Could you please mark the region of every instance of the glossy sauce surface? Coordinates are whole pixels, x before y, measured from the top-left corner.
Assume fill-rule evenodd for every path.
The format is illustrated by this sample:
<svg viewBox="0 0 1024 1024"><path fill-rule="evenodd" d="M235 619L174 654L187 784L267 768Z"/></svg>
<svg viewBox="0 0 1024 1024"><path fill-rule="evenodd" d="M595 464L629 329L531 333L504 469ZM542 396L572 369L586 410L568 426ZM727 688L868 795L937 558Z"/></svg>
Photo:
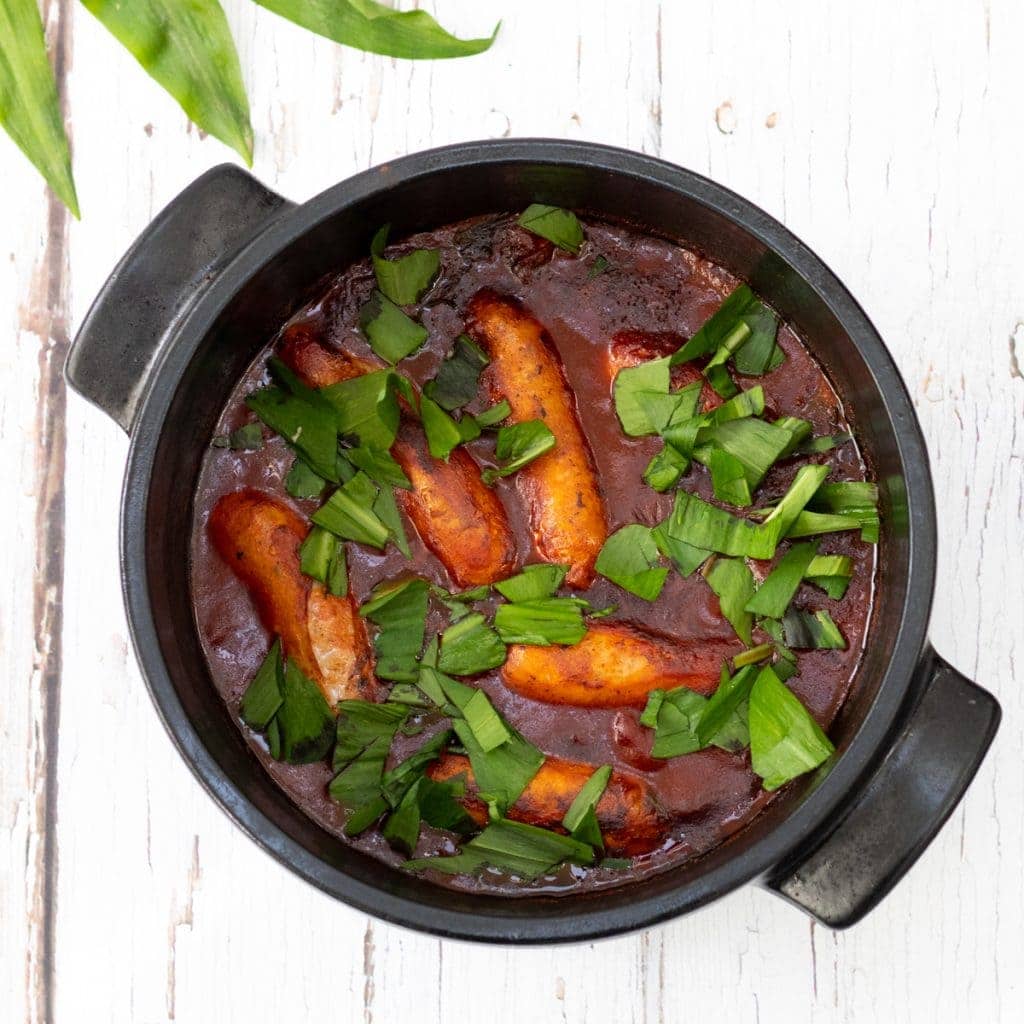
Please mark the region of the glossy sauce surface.
<svg viewBox="0 0 1024 1024"><path fill-rule="evenodd" d="M657 494L640 479L661 440L623 436L613 406L608 346L622 331L675 335L679 345L700 327L737 283L727 272L684 248L617 226L585 221L587 241L580 259L561 253L503 216L474 220L408 239L407 246L441 249L441 272L417 313L430 334L426 345L398 368L419 385L431 378L465 325L464 312L471 297L484 287L515 298L544 325L560 355L597 468L611 531L635 521L653 526L671 510L672 494ZM638 710L587 710L537 703L508 692L497 671L476 680L508 720L545 753L597 765L606 763L641 776L677 821L660 850L636 860L630 870L568 868L528 886L488 871L477 878L434 876L440 884L506 893L612 885L706 852L747 824L771 798L749 766L749 752L733 754L715 748L661 762L649 756L653 732L640 726ZM309 516L319 503L288 498L283 483L293 457L279 437L270 436L260 452L239 452L210 447L195 492L191 577L196 619L214 683L236 718L241 697L271 642L244 587L212 548L205 525L220 497L245 486L267 491ZM840 603L804 583L794 605L829 611L847 641L847 650L799 652L799 673L788 684L827 730L853 684L871 615L876 549L849 533L823 536L819 552L852 556L855 575ZM617 604L616 618L680 638L716 638L741 645L719 611L717 599L699 573L685 579L672 570L659 599L651 605L599 577L583 595L599 608ZM787 357L780 369L757 379L736 378L741 387L763 384L768 414L809 419L817 436L846 429L842 404L821 369L792 331L783 325L778 340ZM368 260L344 270L319 299L292 320L314 331L323 344L363 356L370 352L357 327L358 311L375 286ZM382 554L357 544L347 544L351 587L361 603L379 581L413 573L454 590L447 573L406 523L413 554L411 563L392 547ZM266 770L303 810L326 829L341 836L345 814L327 796L328 764L290 766L271 760L262 739L239 724ZM495 483L516 538L520 564L540 561L513 478ZM217 430L223 433L251 420L244 397L265 381L270 345L235 388ZM829 480L864 479L866 469L853 443L814 459L834 466ZM790 459L773 466L754 498L758 506L782 494L802 461ZM373 831L349 842L395 865L404 859ZM683 478L682 487L710 500L710 478L697 464ZM424 830L417 853L455 850L450 837ZM494 465L492 433L466 446L478 463ZM393 754L400 759L424 741L422 735L396 744ZM435 608L428 622L428 637L446 621ZM594 274L594 258L602 254L611 269ZM769 565L751 563L756 577L762 578ZM468 408L476 412L486 404L482 397Z"/></svg>

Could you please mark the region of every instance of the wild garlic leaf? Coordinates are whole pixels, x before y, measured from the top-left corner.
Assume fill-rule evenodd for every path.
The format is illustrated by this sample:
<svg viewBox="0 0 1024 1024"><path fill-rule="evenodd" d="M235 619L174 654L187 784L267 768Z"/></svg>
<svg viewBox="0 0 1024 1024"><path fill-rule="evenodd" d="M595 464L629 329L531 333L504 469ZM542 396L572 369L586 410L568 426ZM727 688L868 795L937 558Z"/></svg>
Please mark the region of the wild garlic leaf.
<svg viewBox="0 0 1024 1024"><path fill-rule="evenodd" d="M254 0L261 6L313 32L339 43L369 52L405 59L441 59L475 55L490 49L500 25L496 25L491 36L477 39L459 39L443 29L431 15L422 10L397 11L373 0Z"/></svg>
<svg viewBox="0 0 1024 1024"><path fill-rule="evenodd" d="M169 93L198 127L235 149L251 167L253 154L253 137L247 100L237 53L223 10L216 0L118 0L82 0L85 7L129 50L151 77Z"/></svg>
<svg viewBox="0 0 1024 1024"><path fill-rule="evenodd" d="M44 177L55 194L77 218L80 214L70 158L53 72L49 63L37 0L0 0L0 124Z"/></svg>

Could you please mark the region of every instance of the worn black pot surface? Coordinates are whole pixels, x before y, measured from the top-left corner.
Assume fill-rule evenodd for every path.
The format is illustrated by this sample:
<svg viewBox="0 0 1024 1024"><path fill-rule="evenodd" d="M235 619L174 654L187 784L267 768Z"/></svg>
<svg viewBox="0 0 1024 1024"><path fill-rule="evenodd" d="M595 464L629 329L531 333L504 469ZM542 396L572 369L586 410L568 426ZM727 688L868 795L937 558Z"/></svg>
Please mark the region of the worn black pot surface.
<svg viewBox="0 0 1024 1024"><path fill-rule="evenodd" d="M216 168L192 184L152 223L114 271L82 326L66 366L69 384L114 418L132 436L122 502L121 574L136 655L164 724L198 779L240 827L289 869L340 900L392 922L455 938L526 943L587 940L649 925L689 911L755 879L834 928L854 923L890 890L934 836L965 791L994 735L1000 716L997 701L938 658L925 641L935 569L934 503L926 452L907 391L885 346L858 304L825 265L784 227L750 203L696 174L651 158L598 145L539 140L506 140L457 145L408 157L354 177L297 207L231 166ZM193 620L187 574L193 484L219 412L244 368L325 277L364 255L372 230L390 220L395 238L478 214L522 208L534 200L569 207L595 217L622 221L697 249L745 280L801 333L837 385L882 491L881 586L860 682L832 732L840 755L725 844L699 860L618 889L574 896L505 898L459 893L401 873L350 848L305 817L263 773L209 679Z"/></svg>

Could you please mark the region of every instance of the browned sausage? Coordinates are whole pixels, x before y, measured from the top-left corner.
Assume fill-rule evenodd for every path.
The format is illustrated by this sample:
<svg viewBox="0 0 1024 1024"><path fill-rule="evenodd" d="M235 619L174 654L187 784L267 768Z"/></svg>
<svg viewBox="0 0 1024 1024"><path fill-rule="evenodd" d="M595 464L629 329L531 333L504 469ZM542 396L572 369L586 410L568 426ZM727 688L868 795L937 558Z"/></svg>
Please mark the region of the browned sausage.
<svg viewBox="0 0 1024 1024"><path fill-rule="evenodd" d="M723 661L737 650L736 643L717 639L681 641L643 630L631 624L616 622L595 622L579 643L568 647L510 646L502 672L506 685L515 692L538 701L587 707L643 707L651 690L684 686L704 695L716 690Z"/></svg>
<svg viewBox="0 0 1024 1024"><path fill-rule="evenodd" d="M412 484L412 490L397 489L398 502L426 545L444 565L456 586L469 587L490 583L508 576L516 566L516 547L503 504L493 490L483 483L478 465L464 449L456 448L447 462L431 457L421 428L408 417L404 417L391 452ZM282 359L309 384L320 388L380 368L370 361L327 349L303 331L291 329L279 349Z"/></svg>
<svg viewBox="0 0 1024 1024"><path fill-rule="evenodd" d="M608 852L633 856L651 851L663 840L667 824L642 779L622 772L613 772L604 793L596 806L595 811ZM572 802L594 770L592 765L548 757L507 814L510 819L546 828L557 828ZM473 819L483 827L488 821L488 806L476 797L477 790L469 759L461 755L445 754L428 769L428 774L439 782L465 774L467 793L461 802Z"/></svg>
<svg viewBox="0 0 1024 1024"><path fill-rule="evenodd" d="M535 546L546 561L569 564L568 585L585 589L593 579L595 560L608 535L605 510L590 449L578 419L574 397L568 386L558 354L541 324L513 302L487 290L477 294L470 303L471 332L489 353L492 361L485 373L494 399L505 398L511 406L513 423L542 419L556 438L556 447L515 474L518 489L528 507Z"/></svg>
<svg viewBox="0 0 1024 1024"><path fill-rule="evenodd" d="M375 685L370 650L364 626L353 597L335 597L301 573L299 548L310 527L300 515L283 503L256 490L247 489L224 496L212 510L208 529L216 549L247 587L266 629L281 638L284 654L317 683L331 707L343 699L371 697Z"/></svg>

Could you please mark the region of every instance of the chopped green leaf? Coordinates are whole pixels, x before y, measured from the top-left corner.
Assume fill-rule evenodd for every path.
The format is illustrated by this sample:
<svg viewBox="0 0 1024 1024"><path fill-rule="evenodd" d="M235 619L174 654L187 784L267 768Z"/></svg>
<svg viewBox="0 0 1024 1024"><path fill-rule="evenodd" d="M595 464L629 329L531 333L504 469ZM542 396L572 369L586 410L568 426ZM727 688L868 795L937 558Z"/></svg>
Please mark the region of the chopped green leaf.
<svg viewBox="0 0 1024 1024"><path fill-rule="evenodd" d="M817 545L813 543L795 544L785 553L745 606L748 611L761 616L778 619L782 617L797 591L810 564L817 552Z"/></svg>
<svg viewBox="0 0 1024 1024"><path fill-rule="evenodd" d="M693 457L710 464L707 449L724 452L732 456L742 464L747 484L751 491L758 486L769 469L780 457L790 439L789 432L758 419L750 416L731 420L700 430L697 441L703 446L694 451Z"/></svg>
<svg viewBox="0 0 1024 1024"><path fill-rule="evenodd" d="M426 340L428 335L427 329L410 318L403 310L380 291L376 291L360 312L359 323L374 352L389 363L394 364L418 350Z"/></svg>
<svg viewBox="0 0 1024 1024"><path fill-rule="evenodd" d="M664 536L669 540L680 541L695 548L735 556L747 556L761 559L773 557L776 542L772 534L709 504L694 495L681 491L676 494L675 504L671 514L664 522Z"/></svg>
<svg viewBox="0 0 1024 1024"><path fill-rule="evenodd" d="M338 550L341 549L341 558L344 559L344 546L331 532L314 525L300 547L300 568L303 573L318 581L327 583L333 566L338 556Z"/></svg>
<svg viewBox="0 0 1024 1024"><path fill-rule="evenodd" d="M525 466L555 447L556 440L554 435L542 420L532 420L501 428L498 433L495 453L497 458L502 464L499 468L483 470L482 477L485 483L491 484L499 477L507 476Z"/></svg>
<svg viewBox="0 0 1024 1024"><path fill-rule="evenodd" d="M805 579L824 590L831 599L840 600L844 597L853 573L853 564L850 556L834 555L819 555L812 560L805 573Z"/></svg>
<svg viewBox="0 0 1024 1024"><path fill-rule="evenodd" d="M582 226L573 212L554 206L534 203L530 205L520 216L517 223L532 233L550 241L559 248L574 255L578 255L584 239Z"/></svg>
<svg viewBox="0 0 1024 1024"><path fill-rule="evenodd" d="M778 678L774 671L769 667L761 670L751 690L749 702L749 722L752 765L755 772L762 777L764 788L771 792L794 778L818 767L833 754L835 748L801 702Z"/></svg>
<svg viewBox="0 0 1024 1024"><path fill-rule="evenodd" d="M409 490L412 486L404 471L387 450L360 446L343 451L345 458L381 487L397 487Z"/></svg>
<svg viewBox="0 0 1024 1024"><path fill-rule="evenodd" d="M656 734L650 755L663 759L679 756L699 750L701 745L697 730L707 702L706 698L684 687L680 687L664 693L658 704Z"/></svg>
<svg viewBox="0 0 1024 1024"><path fill-rule="evenodd" d="M645 483L657 492L664 492L675 486L689 467L689 458L680 452L670 444L665 444L659 453L652 457L642 476Z"/></svg>
<svg viewBox="0 0 1024 1024"><path fill-rule="evenodd" d="M248 423L238 428L227 435L218 435L214 437L211 443L213 447L226 448L237 451L250 451L262 449L264 444L261 425L257 423Z"/></svg>
<svg viewBox="0 0 1024 1024"><path fill-rule="evenodd" d="M334 734L334 719L327 703L317 684L305 676L295 663L288 659L285 663L281 693L282 702L274 718L279 731L282 760L295 764L313 763L322 759L330 749Z"/></svg>
<svg viewBox="0 0 1024 1024"><path fill-rule="evenodd" d="M387 528L391 539L400 552L409 560L412 556L411 550L401 516L398 509L394 492L390 487L384 487L379 492L373 502L372 511Z"/></svg>
<svg viewBox="0 0 1024 1024"><path fill-rule="evenodd" d="M338 482L337 463L337 426L335 413L329 404L315 390L303 388L299 393L290 393L281 387L271 386L252 392L246 399L247 406L272 430L281 435L317 474L327 480Z"/></svg>
<svg viewBox="0 0 1024 1024"><path fill-rule="evenodd" d="M484 411L472 417L481 430L495 426L500 423L511 415L511 407L507 400L504 399Z"/></svg>
<svg viewBox="0 0 1024 1024"><path fill-rule="evenodd" d="M425 386L424 393L443 409L449 412L462 407L475 398L479 389L480 374L490 361L488 355L464 333L456 339L452 353L441 364L435 378Z"/></svg>
<svg viewBox="0 0 1024 1024"><path fill-rule="evenodd" d="M660 554L650 527L632 524L618 530L607 539L597 558L595 566L597 572L623 588L648 601L654 601L660 593L668 573L667 568L657 566Z"/></svg>
<svg viewBox="0 0 1024 1024"><path fill-rule="evenodd" d="M466 721L462 719L455 719L452 724L468 755L481 799L492 801L501 815L518 799L544 762L544 754L509 726L510 739L489 751L483 749Z"/></svg>
<svg viewBox="0 0 1024 1024"><path fill-rule="evenodd" d="M596 843L591 834L584 839L579 832L587 823L588 818L592 817L596 825L596 807L604 793L612 774L612 765L606 764L596 769L584 784L563 817L562 825L572 837L603 848L599 829L596 835Z"/></svg>
<svg viewBox="0 0 1024 1024"><path fill-rule="evenodd" d="M827 611L823 610L812 613L789 608L782 620L782 624L786 643L790 648L801 649L832 649L845 650L847 645L839 629Z"/></svg>
<svg viewBox="0 0 1024 1024"><path fill-rule="evenodd" d="M827 452L853 440L853 436L849 433L839 433L834 435L826 435L805 439L797 446L796 451L801 454L818 454Z"/></svg>
<svg viewBox="0 0 1024 1024"><path fill-rule="evenodd" d="M765 519L758 531L767 539L770 550L768 554L760 557L772 557L778 542L785 536L789 536L792 527L808 502L830 472L830 466L806 465L800 468L788 490L781 500Z"/></svg>
<svg viewBox="0 0 1024 1024"><path fill-rule="evenodd" d="M668 528L673 519L671 515L666 520L652 528L651 534L661 554L670 559L677 570L684 577L689 576L711 556L712 551L695 547L671 535Z"/></svg>
<svg viewBox="0 0 1024 1024"><path fill-rule="evenodd" d="M391 535L388 527L372 509L378 493L377 489L365 474L361 472L334 492L323 506L313 514L312 521L339 537L383 549Z"/></svg>
<svg viewBox="0 0 1024 1024"><path fill-rule="evenodd" d="M616 412L623 430L628 436L640 436L659 433L665 425L663 406L658 407L659 421L652 421L653 407L659 399L669 395L670 379L669 357L663 357L619 370L612 385Z"/></svg>
<svg viewBox="0 0 1024 1024"><path fill-rule="evenodd" d="M381 835L392 847L402 850L408 855L413 853L419 837L421 819L418 792L421 779L407 789L397 807L384 822L381 828Z"/></svg>
<svg viewBox="0 0 1024 1024"><path fill-rule="evenodd" d="M587 275L587 280L589 281L612 269L612 265L603 254L598 254L593 261Z"/></svg>
<svg viewBox="0 0 1024 1024"><path fill-rule="evenodd" d="M748 470L739 458L720 448L713 448L703 457L711 473L714 497L719 501L739 507L746 507L752 504L751 486L748 481Z"/></svg>
<svg viewBox="0 0 1024 1024"><path fill-rule="evenodd" d="M390 226L386 224L378 230L371 243L371 256L379 290L390 300L400 306L411 305L418 302L437 276L440 262L440 251L435 249L416 249L398 258L390 259L383 257Z"/></svg>
<svg viewBox="0 0 1024 1024"><path fill-rule="evenodd" d="M570 566L557 564L543 563L525 566L520 573L494 585L495 589L511 602L534 601L553 596L565 579Z"/></svg>
<svg viewBox="0 0 1024 1024"><path fill-rule="evenodd" d="M585 865L593 862L594 855L592 847L573 838L527 824L502 819L490 823L480 834L464 844L459 854L452 856L438 856L407 861L402 866L414 870L430 869L451 874L473 873L486 866L504 870L525 880L531 880L551 871L560 864L567 861Z"/></svg>
<svg viewBox="0 0 1024 1024"><path fill-rule="evenodd" d="M500 605L495 612L494 623L499 636L507 644L520 644L538 646L547 646L555 644L571 646L580 642L587 631L581 613L586 603L578 599L552 597Z"/></svg>
<svg viewBox="0 0 1024 1024"><path fill-rule="evenodd" d="M435 458L447 461L451 452L456 446L479 436L481 430L473 417L464 415L458 422L446 412L435 402L424 393L420 401L420 411L430 453Z"/></svg>
<svg viewBox="0 0 1024 1024"><path fill-rule="evenodd" d="M403 681L417 681L419 674L417 659L423 646L428 605L428 584L423 580L415 577L396 582L388 581L375 587L369 600L360 607L360 614L379 627L374 642L376 657L376 673L380 678Z"/></svg>
<svg viewBox="0 0 1024 1024"><path fill-rule="evenodd" d="M774 421L774 426L787 431L790 435L790 439L780 457L784 458L794 453L797 449L812 434L812 426L809 421L795 417L784 416Z"/></svg>
<svg viewBox="0 0 1024 1024"><path fill-rule="evenodd" d="M485 624L484 616L473 612L452 625L441 635L438 668L441 672L453 675L474 675L499 666L504 663L506 656L506 647L496 632Z"/></svg>
<svg viewBox="0 0 1024 1024"><path fill-rule="evenodd" d="M758 672L757 668L752 665L741 669L731 676L723 669L719 687L707 702L696 728L697 738L702 748L715 745L730 749L745 747L749 741L744 710Z"/></svg>
<svg viewBox="0 0 1024 1024"><path fill-rule="evenodd" d="M717 558L706 575L708 584L719 599L722 615L730 622L739 638L749 647L752 643L752 633L753 615L745 608L755 592L753 575L743 558Z"/></svg>
<svg viewBox="0 0 1024 1024"><path fill-rule="evenodd" d="M376 703L364 700L344 700L339 703L336 731L336 742L333 758L333 771L338 772L357 757L374 741L383 738L389 747L396 733L410 715L410 707L392 702Z"/></svg>
<svg viewBox="0 0 1024 1024"><path fill-rule="evenodd" d="M397 397L402 378L388 370L380 370L331 385L320 390L320 394L331 406L335 413L337 432L343 436L356 438L360 445L383 451L389 450L396 437L400 415Z"/></svg>
<svg viewBox="0 0 1024 1024"><path fill-rule="evenodd" d="M283 693L284 681L280 639L276 638L271 648L243 696L240 706L240 713L243 720L249 727L260 732L265 731L283 703Z"/></svg>
<svg viewBox="0 0 1024 1024"><path fill-rule="evenodd" d="M864 481L845 481L837 483L824 484L816 491L808 504L808 510L855 518L859 521L861 529L861 539L876 544L879 538L878 489L875 483Z"/></svg>
<svg viewBox="0 0 1024 1024"><path fill-rule="evenodd" d="M319 499L326 484L325 479L317 474L300 458L296 457L285 479L285 487L288 494L299 499Z"/></svg>

